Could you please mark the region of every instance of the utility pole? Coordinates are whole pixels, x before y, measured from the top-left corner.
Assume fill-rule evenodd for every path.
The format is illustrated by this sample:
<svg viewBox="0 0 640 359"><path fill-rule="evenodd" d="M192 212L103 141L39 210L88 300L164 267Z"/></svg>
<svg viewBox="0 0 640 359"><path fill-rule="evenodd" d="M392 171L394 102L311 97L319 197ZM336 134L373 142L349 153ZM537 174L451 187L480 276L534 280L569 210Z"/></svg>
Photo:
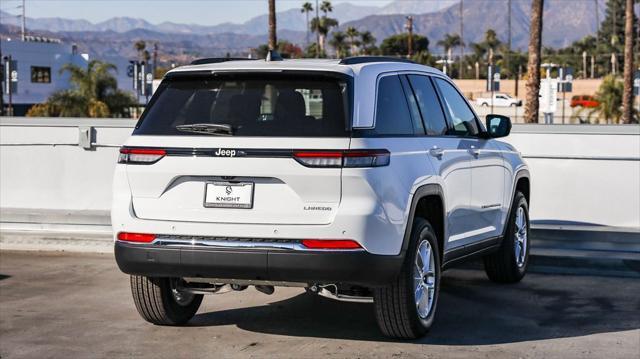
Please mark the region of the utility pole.
<svg viewBox="0 0 640 359"><path fill-rule="evenodd" d="M404 27L408 30L408 49L407 58L411 58L413 54L413 17L411 16L406 16L407 22Z"/></svg>
<svg viewBox="0 0 640 359"><path fill-rule="evenodd" d="M464 38L464 20L463 12L464 4L464 0L460 0L459 8L460 16L460 38L461 42L460 46L461 52L460 50L459 69L459 78L462 79L464 71L463 66L464 49L465 45Z"/></svg>
<svg viewBox="0 0 640 359"><path fill-rule="evenodd" d="M587 69L587 52L585 51L584 50L582 54L583 64L583 77L585 80L588 76Z"/></svg>
<svg viewBox="0 0 640 359"><path fill-rule="evenodd" d="M22 9L21 34L21 38L23 42L26 40L26 34L25 36L26 26L26 21L25 12L26 14L25 5L25 0L22 0Z"/></svg>
<svg viewBox="0 0 640 359"><path fill-rule="evenodd" d="M511 23L512 17L512 0L507 0L508 2L508 35L507 50L507 54L505 59L506 64L506 68L509 69L509 65L511 52L512 44L512 21Z"/></svg>
<svg viewBox="0 0 640 359"><path fill-rule="evenodd" d="M155 42L153 48L153 61L152 74L152 78L156 78L155 77L157 66L158 47L158 44L159 43Z"/></svg>
<svg viewBox="0 0 640 359"><path fill-rule="evenodd" d="M319 15L319 7L318 0L316 0L315 4L316 20L316 26L315 30L316 34L316 56L314 57L319 58L320 56L320 47L319 49L320 43L319 24L320 20Z"/></svg>
<svg viewBox="0 0 640 359"><path fill-rule="evenodd" d="M599 4L598 0L594 0L595 6L596 25L596 47L599 43L599 28L600 24L599 15Z"/></svg>

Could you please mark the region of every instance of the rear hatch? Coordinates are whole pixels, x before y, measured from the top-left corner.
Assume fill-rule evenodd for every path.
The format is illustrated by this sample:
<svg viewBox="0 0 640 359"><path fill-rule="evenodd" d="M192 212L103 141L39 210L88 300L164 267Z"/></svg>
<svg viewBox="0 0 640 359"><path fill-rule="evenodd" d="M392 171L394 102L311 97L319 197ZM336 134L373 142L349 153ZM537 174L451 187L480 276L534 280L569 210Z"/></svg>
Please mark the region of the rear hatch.
<svg viewBox="0 0 640 359"><path fill-rule="evenodd" d="M341 199L341 167L332 162L332 155L350 147L349 80L340 74L315 73L210 73L205 75L172 76L165 79L151 101L126 146L121 151L121 162L126 163L134 210L138 218L153 220L248 224L331 224Z"/></svg>

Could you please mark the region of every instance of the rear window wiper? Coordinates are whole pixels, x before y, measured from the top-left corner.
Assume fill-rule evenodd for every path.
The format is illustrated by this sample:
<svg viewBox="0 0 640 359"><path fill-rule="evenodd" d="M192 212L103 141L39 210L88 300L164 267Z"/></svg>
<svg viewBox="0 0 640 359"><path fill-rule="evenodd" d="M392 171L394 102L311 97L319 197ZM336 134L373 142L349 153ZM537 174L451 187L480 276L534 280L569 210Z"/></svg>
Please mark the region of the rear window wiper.
<svg viewBox="0 0 640 359"><path fill-rule="evenodd" d="M179 125L175 127L178 131L196 133L202 133L206 134L228 136L233 135L233 129L231 125L227 124L198 123L194 124L184 125Z"/></svg>

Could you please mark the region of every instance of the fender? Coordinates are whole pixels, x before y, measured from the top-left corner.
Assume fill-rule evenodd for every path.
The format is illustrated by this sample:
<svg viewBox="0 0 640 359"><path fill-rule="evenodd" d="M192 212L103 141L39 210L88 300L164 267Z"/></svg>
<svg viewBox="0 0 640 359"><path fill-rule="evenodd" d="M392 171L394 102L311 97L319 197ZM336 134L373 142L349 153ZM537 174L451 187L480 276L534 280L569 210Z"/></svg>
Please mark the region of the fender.
<svg viewBox="0 0 640 359"><path fill-rule="evenodd" d="M433 195L438 196L441 200L443 204L443 211L442 215L445 221L443 228L443 233L442 244L444 245L447 237L446 214L446 204L444 196L444 192L439 184L433 183L421 186L414 193L411 203L410 211L408 216L401 250L399 255L404 257L409 245L410 238L417 205L422 198ZM444 248L440 249L444 251Z"/></svg>
<svg viewBox="0 0 640 359"><path fill-rule="evenodd" d="M512 210L513 210L513 202L515 195L516 185L519 180L526 177L529 181L529 185L531 186L531 180L529 171L527 167L522 167L516 171L512 185L512 189L510 198L511 198L509 209L505 221L503 225L502 235L500 239L500 245L502 240L506 235L507 224L506 222L509 218ZM527 201L530 208L530 193ZM529 191L531 191L531 187L529 187Z"/></svg>

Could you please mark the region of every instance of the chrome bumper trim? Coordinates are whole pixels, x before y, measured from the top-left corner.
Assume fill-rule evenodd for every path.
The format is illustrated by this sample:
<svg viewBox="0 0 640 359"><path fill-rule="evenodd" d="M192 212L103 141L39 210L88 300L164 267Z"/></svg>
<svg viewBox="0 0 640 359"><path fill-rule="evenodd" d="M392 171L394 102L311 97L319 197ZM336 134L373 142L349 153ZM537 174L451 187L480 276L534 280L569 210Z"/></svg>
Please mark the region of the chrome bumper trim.
<svg viewBox="0 0 640 359"><path fill-rule="evenodd" d="M253 240L241 239L228 239L218 238L207 239L204 237L190 239L185 236L170 237L168 236L158 236L150 245L169 247L198 247L209 248L232 249L267 250L298 251L327 252L352 252L365 251L361 248L353 249L322 249L308 248L304 246L297 240L257 239Z"/></svg>

